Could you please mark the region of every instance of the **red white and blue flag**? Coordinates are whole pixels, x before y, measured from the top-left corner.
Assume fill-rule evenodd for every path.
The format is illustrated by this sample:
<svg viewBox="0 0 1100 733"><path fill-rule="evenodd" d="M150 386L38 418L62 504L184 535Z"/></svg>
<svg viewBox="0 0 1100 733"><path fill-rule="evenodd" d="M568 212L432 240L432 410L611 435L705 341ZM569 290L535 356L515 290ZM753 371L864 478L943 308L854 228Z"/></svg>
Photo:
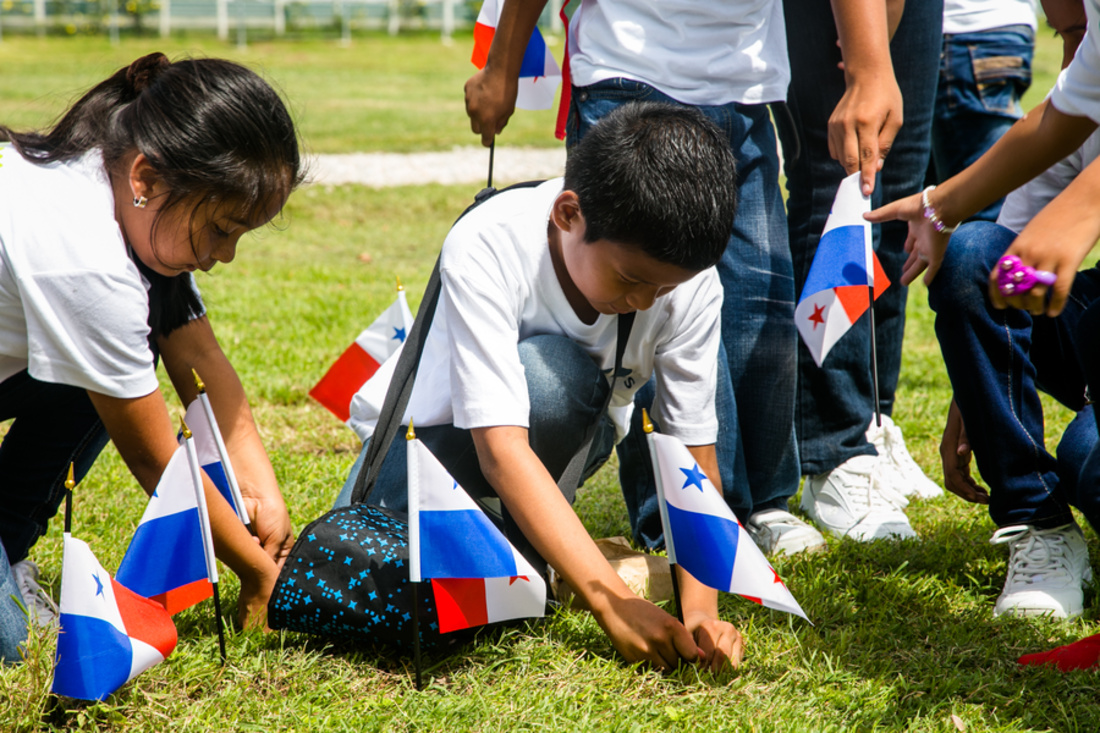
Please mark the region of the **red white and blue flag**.
<svg viewBox="0 0 1100 733"><path fill-rule="evenodd" d="M344 422L349 422L351 399L363 387L379 368L403 343L413 323L413 317L407 303L404 290L399 288L396 301L364 330L326 373L309 394Z"/></svg>
<svg viewBox="0 0 1100 733"><path fill-rule="evenodd" d="M871 225L862 215L870 210L870 199L861 193L859 172L842 179L795 311L796 326L806 346L819 367L831 349L869 307L869 287L873 287L876 299L891 285L872 247Z"/></svg>
<svg viewBox="0 0 1100 733"><path fill-rule="evenodd" d="M172 615L210 597L213 592L208 566L203 531L205 508L198 503L195 482L185 446L180 446L168 464L149 502L121 563L117 575L118 581L135 592L160 604Z"/></svg>
<svg viewBox="0 0 1100 733"><path fill-rule="evenodd" d="M57 695L86 700L103 700L128 681L166 658L176 646L177 634L170 616L161 606L127 589L104 570L86 543L66 533L63 540L63 560L60 611L60 630L56 652L54 678L51 691Z"/></svg>
<svg viewBox="0 0 1100 733"><path fill-rule="evenodd" d="M184 419L191 430L200 466L245 525L250 523L230 459L208 397L205 393L201 393L188 407Z"/></svg>
<svg viewBox="0 0 1100 733"><path fill-rule="evenodd" d="M804 612L749 535L740 524L719 493L682 442L673 437L651 432L648 437L660 503L666 547L670 563L679 565L700 582L715 589L737 594L766 607L806 617Z"/></svg>
<svg viewBox="0 0 1100 733"><path fill-rule="evenodd" d="M519 75L516 107L528 110L549 109L553 107L556 91L562 80L562 74L541 33L536 26L526 48ZM503 7L503 0L484 0L474 28L474 48L471 60L478 69L484 68Z"/></svg>
<svg viewBox="0 0 1100 733"><path fill-rule="evenodd" d="M408 446L410 582L432 579L441 633L510 619L543 616L545 612L546 585L534 568L515 548L431 453L418 440L410 440Z"/></svg>

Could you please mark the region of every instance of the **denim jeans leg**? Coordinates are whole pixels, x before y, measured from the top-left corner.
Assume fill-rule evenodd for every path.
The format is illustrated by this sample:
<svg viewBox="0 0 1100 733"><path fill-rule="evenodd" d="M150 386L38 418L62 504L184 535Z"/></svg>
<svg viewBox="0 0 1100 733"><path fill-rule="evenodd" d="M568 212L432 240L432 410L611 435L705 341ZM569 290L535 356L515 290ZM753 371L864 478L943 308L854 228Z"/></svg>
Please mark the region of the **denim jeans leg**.
<svg viewBox="0 0 1100 733"><path fill-rule="evenodd" d="M929 302L936 314L936 331L951 382L981 474L990 487L990 515L997 525L1028 524L1051 528L1070 521L1069 503L1080 464L1096 435L1088 430L1091 415L1082 415L1064 435L1058 460L1045 449L1042 409L1037 390L1042 389L1073 410L1080 411L1084 405L1084 376L1076 356L1075 325L1088 304L1100 298L1100 278L1094 270L1079 273L1065 311L1057 318L1035 317L1017 309L995 310L987 296L988 273L1016 236L1010 230L984 221L964 225L952 238L942 267L929 289Z"/></svg>
<svg viewBox="0 0 1100 733"><path fill-rule="evenodd" d="M589 426L597 425L582 473L582 479L590 476L607 460L614 442L615 430L602 409L610 386L597 365L578 344L562 336L538 335L520 342L518 349L527 380L530 405L528 436L533 451L556 481L581 445ZM502 529L516 548L538 568L546 565L505 510L495 490L483 475L471 431L448 424L415 428L417 436L454 478ZM389 450L370 502L404 515L408 510L407 486L404 439L399 435ZM355 476L361 468L365 446L336 502L336 508L349 504Z"/></svg>
<svg viewBox="0 0 1100 733"><path fill-rule="evenodd" d="M0 663L14 663L21 660L20 646L28 637L28 618L22 607L23 601L20 590L16 584L9 560L1 542L0 545Z"/></svg>
<svg viewBox="0 0 1100 733"><path fill-rule="evenodd" d="M1031 83L1031 68L1035 34L1029 26L1009 26L976 32L944 35L935 110L932 128L932 163L929 183L939 183L965 169L989 149L1022 115L1020 99ZM999 199L969 219L996 222L1003 199Z"/></svg>
<svg viewBox="0 0 1100 733"><path fill-rule="evenodd" d="M808 0L787 0L784 5L792 70L789 104L802 153L798 159L786 161L790 239L798 292L805 281L838 186L846 171L828 153L827 120L845 92L844 75L836 66L841 60L835 32L822 32L835 27L830 4ZM802 474L827 472L856 456L876 453L864 436L874 410L868 315L864 316L834 348L824 366L819 368L802 344L797 347L799 391L795 417ZM896 199L920 189L928 163L930 127L940 40L942 1L908 3L891 47L891 55L899 60L894 69L903 96L905 120L879 178L873 203ZM891 414L900 366L906 292L899 284L906 230L903 225L885 225L875 233L875 247L885 272L894 284L875 303L880 409Z"/></svg>
<svg viewBox="0 0 1100 733"><path fill-rule="evenodd" d="M717 448L723 490L732 509L743 518L762 509L784 506L797 489L799 473L793 422L795 386L794 344L797 337L793 321L794 289L783 202L778 180L779 168L775 132L765 105L697 106L728 135L737 164L739 205L730 241L717 269L725 291L722 319L722 335L726 364L718 366L729 374L729 389L720 388L716 400L720 427ZM574 90L567 142L574 145L596 121L621 104L638 100L678 102L645 85L622 78ZM622 487L632 512L634 537L653 547L660 528L645 506L651 503L656 490L648 476L648 460L634 470L630 462L643 460L649 453L643 441L636 439L619 445Z"/></svg>

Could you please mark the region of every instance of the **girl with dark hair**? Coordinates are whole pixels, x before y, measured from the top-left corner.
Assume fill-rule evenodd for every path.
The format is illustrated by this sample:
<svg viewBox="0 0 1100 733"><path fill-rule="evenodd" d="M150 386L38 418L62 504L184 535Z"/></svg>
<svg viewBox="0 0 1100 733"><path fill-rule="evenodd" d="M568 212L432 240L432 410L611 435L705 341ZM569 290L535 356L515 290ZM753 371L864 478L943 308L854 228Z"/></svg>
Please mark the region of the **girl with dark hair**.
<svg viewBox="0 0 1100 733"><path fill-rule="evenodd" d="M37 569L26 555L60 505L69 463L80 481L110 437L144 491L151 494L176 447L176 430L157 385L156 364L160 359L185 405L196 397L192 368L211 386L210 395L258 538L253 538L209 480L204 478L216 553L240 577L239 619L245 626L264 625L267 600L292 539L288 514L237 375L216 341L191 273L233 260L240 237L274 218L303 177L294 125L278 94L256 74L236 64L216 59L170 61L159 52L138 59L89 91L47 132L17 133L0 125L0 420L15 419L0 446L0 660L17 661L29 622L15 600L24 599L32 621L49 623L51 603L36 583Z"/></svg>

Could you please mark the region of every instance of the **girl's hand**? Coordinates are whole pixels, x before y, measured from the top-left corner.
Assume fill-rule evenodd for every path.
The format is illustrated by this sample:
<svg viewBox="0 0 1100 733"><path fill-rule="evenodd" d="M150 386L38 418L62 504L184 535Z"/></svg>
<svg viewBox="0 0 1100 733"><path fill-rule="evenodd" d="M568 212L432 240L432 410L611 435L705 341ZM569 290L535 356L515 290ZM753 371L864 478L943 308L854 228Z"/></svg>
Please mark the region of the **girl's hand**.
<svg viewBox="0 0 1100 733"><path fill-rule="evenodd" d="M923 272L927 271L923 280L926 286L931 283L942 263L949 240L949 235L938 232L924 216L924 208L921 194L915 194L891 203L865 214L865 219L873 223L879 223L896 220L905 221L909 223L909 231L904 247L909 256L903 267L901 283L908 286Z"/></svg>
<svg viewBox="0 0 1100 733"><path fill-rule="evenodd" d="M995 266L989 277L989 295L994 306L1001 309L1011 306L1028 312L1035 316L1046 315L1052 317L1059 315L1063 309L1077 271L1095 242L1094 226L1086 217L1060 216L1048 206L1027 225L1005 253L1019 257L1023 265L1055 273L1058 278L1051 287L1039 284L1022 294L1007 297L1001 293L996 280L997 270Z"/></svg>
<svg viewBox="0 0 1100 733"><path fill-rule="evenodd" d="M733 668L739 667L743 656L743 640L737 629L731 624L700 613L685 613L685 625L692 634L699 648L704 654L701 664L716 674L727 664Z"/></svg>
<svg viewBox="0 0 1100 733"><path fill-rule="evenodd" d="M292 548L294 539L286 505L280 493L264 497L244 496L246 510L252 522L253 528L262 547L275 563L277 568L281 569L282 565Z"/></svg>

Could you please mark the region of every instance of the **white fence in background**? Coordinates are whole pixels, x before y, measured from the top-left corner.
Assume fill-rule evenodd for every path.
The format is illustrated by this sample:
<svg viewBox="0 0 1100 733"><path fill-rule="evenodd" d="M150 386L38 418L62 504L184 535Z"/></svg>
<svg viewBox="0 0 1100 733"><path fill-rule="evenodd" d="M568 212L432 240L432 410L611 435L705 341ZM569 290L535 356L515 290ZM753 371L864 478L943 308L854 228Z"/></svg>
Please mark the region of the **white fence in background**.
<svg viewBox="0 0 1100 733"><path fill-rule="evenodd" d="M351 30L384 29L395 36L402 28L437 29L446 39L457 28L472 27L482 0L0 0L0 40L4 29L22 32L63 32L71 34L106 31L115 39L122 28L156 29L162 37L178 31L215 31L219 39L228 40L234 31L242 44L250 31L255 30L282 36L293 30L329 27L339 27L345 39L349 41ZM559 34L562 26L558 14L562 0L551 0L543 16L543 26Z"/></svg>

